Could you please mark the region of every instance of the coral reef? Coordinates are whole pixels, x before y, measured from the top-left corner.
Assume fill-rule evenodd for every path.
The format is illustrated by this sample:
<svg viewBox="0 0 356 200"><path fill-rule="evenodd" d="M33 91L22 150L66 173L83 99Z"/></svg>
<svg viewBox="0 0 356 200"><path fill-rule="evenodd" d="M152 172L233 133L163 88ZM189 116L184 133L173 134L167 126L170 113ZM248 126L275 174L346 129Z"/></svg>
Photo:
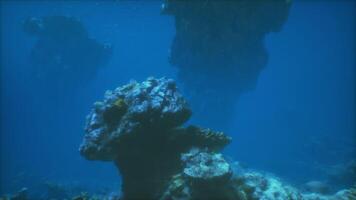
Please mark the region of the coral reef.
<svg viewBox="0 0 356 200"><path fill-rule="evenodd" d="M129 84L118 88L113 91L107 91L105 95L104 101L95 103L94 108L89 115L87 119L86 132L80 151L83 156L91 160L114 161L119 169L123 179L123 184L122 188L125 199L145 198L146 199L157 199L173 175L181 172L183 168L181 164L181 154L187 152L193 147L209 149L211 151L216 151L222 148L230 142L230 138L221 133L193 126L183 127L179 127L190 118L191 112L186 102L177 89L174 81L165 78L159 79L150 78L140 84L135 82Z"/></svg>
<svg viewBox="0 0 356 200"><path fill-rule="evenodd" d="M221 154L205 152L202 152L197 149L193 149L187 153L183 154L181 159L185 167L183 171L183 174L196 184L206 182L215 182L215 181L219 182L224 180L228 180L232 175L232 171L229 164L225 161Z"/></svg>
<svg viewBox="0 0 356 200"><path fill-rule="evenodd" d="M103 101L95 103L93 108L87 118L84 140L80 146L80 153L89 160L113 161L122 175L122 195L121 200L142 199L171 200L193 200L208 199L231 200L312 200L323 199L336 200L355 196L355 189L342 191L332 196L326 196L314 193L304 194L272 176L252 171L236 170L234 166L227 161L219 151L230 142L231 138L222 133L194 126L182 126L192 114L187 103L178 90L173 80L163 78L159 79L149 78L141 83L133 82L106 93ZM77 197L76 199L86 199L86 195Z"/></svg>
<svg viewBox="0 0 356 200"><path fill-rule="evenodd" d="M302 200L356 200L356 186L351 187L353 188L341 190L336 193L333 195L328 195L330 196L325 195L321 195L317 193L304 194Z"/></svg>
<svg viewBox="0 0 356 200"><path fill-rule="evenodd" d="M225 128L234 111L231 109L241 93L253 89L257 82L258 76L267 63L268 53L264 45L264 38L268 33L280 31L288 16L291 0L261 0L257 1L243 0L216 1L212 0L200 1L174 0L165 0L162 9L162 14L173 16L175 21L176 34L171 46L170 60L171 64L178 68L178 76L185 86L187 91L191 93L193 106L200 118L215 123L217 127ZM217 114L211 116L207 111Z"/></svg>
<svg viewBox="0 0 356 200"><path fill-rule="evenodd" d="M0 195L0 200L120 200L120 195L116 192L112 192L113 189L103 188L89 188L82 185L73 185L73 183L65 183L51 182L47 181L38 188L39 185L35 184L32 184L28 187L24 187L20 190L13 194Z"/></svg>

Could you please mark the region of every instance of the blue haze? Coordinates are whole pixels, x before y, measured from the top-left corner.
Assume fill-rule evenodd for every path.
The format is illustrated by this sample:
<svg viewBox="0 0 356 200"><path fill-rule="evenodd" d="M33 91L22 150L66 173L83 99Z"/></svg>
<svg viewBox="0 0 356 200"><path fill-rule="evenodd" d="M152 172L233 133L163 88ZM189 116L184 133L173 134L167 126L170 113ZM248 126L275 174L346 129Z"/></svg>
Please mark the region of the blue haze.
<svg viewBox="0 0 356 200"><path fill-rule="evenodd" d="M73 182L90 187L117 187L120 181L118 172L112 163L87 161L79 155L78 148L84 133L85 116L89 113L93 102L101 99L105 91L126 83L132 79L142 81L148 76L176 78L176 70L168 62L169 50L175 31L173 18L160 15L160 1L131 1L120 3L116 1L101 3L94 2L64 3L6 1L1 3L1 91L0 194L15 191L24 186L30 187L46 180L61 182ZM252 168L271 172L291 182L300 183L323 177L320 168L349 161L355 156L355 39L355 1L295 1L291 9L289 18L281 32L268 35L265 41L269 54L269 62L259 78L256 89L243 95L232 109L237 111L231 127L222 127L233 139L233 143L224 151L227 155ZM65 91L51 91L51 81L44 87L38 87L34 78L29 76L30 67L28 57L35 40L23 33L21 23L27 16L66 15L74 16L82 20L91 36L101 42L113 43L114 54L108 66L98 70L97 77L83 86L70 88ZM192 123L199 124L200 119L193 116Z"/></svg>

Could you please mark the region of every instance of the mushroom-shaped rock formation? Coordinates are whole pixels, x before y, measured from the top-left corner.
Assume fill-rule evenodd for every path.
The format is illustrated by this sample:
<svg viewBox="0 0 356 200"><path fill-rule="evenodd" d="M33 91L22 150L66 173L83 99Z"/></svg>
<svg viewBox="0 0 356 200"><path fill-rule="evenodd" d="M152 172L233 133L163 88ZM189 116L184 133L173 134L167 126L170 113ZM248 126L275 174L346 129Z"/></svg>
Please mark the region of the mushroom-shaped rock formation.
<svg viewBox="0 0 356 200"><path fill-rule="evenodd" d="M195 126L179 127L189 119L191 112L187 103L177 89L174 81L164 78L159 79L149 78L141 83L134 82L106 93L103 101L95 103L91 112L87 118L86 131L83 142L80 147L80 153L86 158L90 160L114 161L120 171L123 181L122 189L124 199L158 199L174 175L182 172L184 167L180 155L187 152L194 147L208 150L212 153L219 150L229 143L231 139L220 132L215 132L209 129L203 129Z"/></svg>
<svg viewBox="0 0 356 200"><path fill-rule="evenodd" d="M141 84L134 82L118 88L113 91L107 91L103 102L95 102L94 107L87 119L86 134L82 145L80 151L86 158L94 160L116 160L120 153L119 148L131 142L132 138L136 141L135 138L142 138L144 143L152 142L156 139L162 138L160 134L166 134L166 131L176 127L182 124L189 119L191 113L186 102L177 90L175 84L172 80L164 79L156 79L150 78Z"/></svg>
<svg viewBox="0 0 356 200"><path fill-rule="evenodd" d="M177 68L178 77L184 84L191 97L193 107L198 115L212 126L225 129L233 114L233 106L241 94L255 88L260 72L266 67L268 60L268 53L263 41L268 33L280 31L287 19L291 3L290 0L211 0L165 0L162 6L162 13L174 17L176 33L171 46L169 62Z"/></svg>
<svg viewBox="0 0 356 200"><path fill-rule="evenodd" d="M150 78L141 83L134 82L111 91L106 92L104 100L95 104L87 119L84 140L80 147L80 152L88 160L114 161L122 176L122 195L121 200L134 200L138 199L151 200L200 200L204 199L237 200L332 200L355 199L355 188L344 190L330 196L312 193L308 194L303 194L296 189L285 184L276 178L269 175L248 171L233 171L234 167L227 162L219 152L222 148L230 142L231 138L222 133L194 126L181 126L189 119L191 112L187 103L177 89L174 81L164 78L158 79Z"/></svg>

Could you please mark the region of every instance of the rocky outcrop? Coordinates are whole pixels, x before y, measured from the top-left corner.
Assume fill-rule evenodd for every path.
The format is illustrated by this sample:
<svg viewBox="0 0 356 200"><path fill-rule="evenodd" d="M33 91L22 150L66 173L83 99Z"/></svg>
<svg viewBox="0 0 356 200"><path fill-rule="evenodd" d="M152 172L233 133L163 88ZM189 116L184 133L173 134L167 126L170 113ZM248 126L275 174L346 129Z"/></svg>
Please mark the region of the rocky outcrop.
<svg viewBox="0 0 356 200"><path fill-rule="evenodd" d="M91 37L82 21L74 17L68 16L61 16L52 15L40 17L28 17L22 24L24 32L29 36L35 38L35 43L31 50L29 57L31 80L39 81L40 87L49 86L49 92L53 90L57 93L64 87L66 91L71 90L86 83L95 76L99 69L108 65L113 53L113 47L109 44L105 44Z"/></svg>
<svg viewBox="0 0 356 200"><path fill-rule="evenodd" d="M231 200L308 200L327 199L331 200L352 198L356 195L354 189L341 191L333 196L326 196L314 193L304 194L292 187L285 184L275 177L268 175L251 171L236 170L235 166L227 161L219 151L230 142L231 138L222 133L194 126L183 126L191 114L188 104L179 92L173 80L163 78L159 79L149 78L141 83L134 82L111 91L107 91L103 101L95 103L93 108L87 118L86 131L83 142L80 147L80 153L89 160L113 161L122 175L122 200L140 199L171 200L195 200L208 199Z"/></svg>
<svg viewBox="0 0 356 200"><path fill-rule="evenodd" d="M158 199L173 175L182 172L184 167L180 155L187 152L193 147L206 149L210 152L218 151L230 142L230 138L219 132L215 132L209 129L203 129L195 126L181 127L189 118L191 113L187 103L177 89L174 81L165 78L159 79L150 78L141 83L134 82L106 93L103 101L95 103L93 108L87 119L86 132L80 151L83 156L90 160L114 161L121 173L123 180L122 188L125 199L135 199L139 198L150 199Z"/></svg>
<svg viewBox="0 0 356 200"><path fill-rule="evenodd" d="M268 63L268 52L264 44L264 39L269 33L280 31L288 17L291 0L260 0L256 1L246 0L232 0L224 1L208 0L204 1L170 0L165 0L162 6L162 14L174 17L176 32L171 47L169 60L171 64L177 68L178 77L184 85L186 90L190 95L195 113L199 115L199 119L203 119L219 128L226 128L233 114L233 106L242 93L255 88L259 75Z"/></svg>

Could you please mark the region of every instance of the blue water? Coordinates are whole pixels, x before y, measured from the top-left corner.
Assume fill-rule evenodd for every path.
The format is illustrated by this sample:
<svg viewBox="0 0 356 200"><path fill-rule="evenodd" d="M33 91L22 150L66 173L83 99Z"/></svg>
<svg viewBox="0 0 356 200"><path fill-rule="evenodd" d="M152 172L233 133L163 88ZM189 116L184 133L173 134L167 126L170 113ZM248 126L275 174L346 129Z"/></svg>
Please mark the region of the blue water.
<svg viewBox="0 0 356 200"><path fill-rule="evenodd" d="M106 187L118 189L120 182L120 175L112 163L88 161L81 157L78 151L84 132L85 117L89 112L94 101L100 100L107 89L113 89L132 80L144 81L148 76L177 78L177 70L168 63L169 49L175 33L174 21L173 17L160 15L161 1L113 1L102 3L94 1L72 3L60 2L37 2L1 1L1 95L0 194L17 191L21 187L36 187L46 180L63 183L73 183L87 187ZM233 142L223 151L229 156L243 163L248 167L273 173L292 183L299 184L311 180L324 178L323 169L333 165L348 162L355 157L355 61L356 10L354 1L299 1L295 0L291 8L288 19L281 32L269 34L264 41L269 53L269 63L259 76L256 88L242 95L233 108L236 113L230 126L220 128L233 138ZM30 73L31 69L28 58L35 41L22 31L21 22L27 17L40 17L48 15L66 15L78 17L83 23L92 37L101 42L112 43L114 50L109 65L98 70L97 75L84 84L63 88L51 87L52 81L48 80L45 85L39 84ZM198 124L204 120L193 116L192 122Z"/></svg>

